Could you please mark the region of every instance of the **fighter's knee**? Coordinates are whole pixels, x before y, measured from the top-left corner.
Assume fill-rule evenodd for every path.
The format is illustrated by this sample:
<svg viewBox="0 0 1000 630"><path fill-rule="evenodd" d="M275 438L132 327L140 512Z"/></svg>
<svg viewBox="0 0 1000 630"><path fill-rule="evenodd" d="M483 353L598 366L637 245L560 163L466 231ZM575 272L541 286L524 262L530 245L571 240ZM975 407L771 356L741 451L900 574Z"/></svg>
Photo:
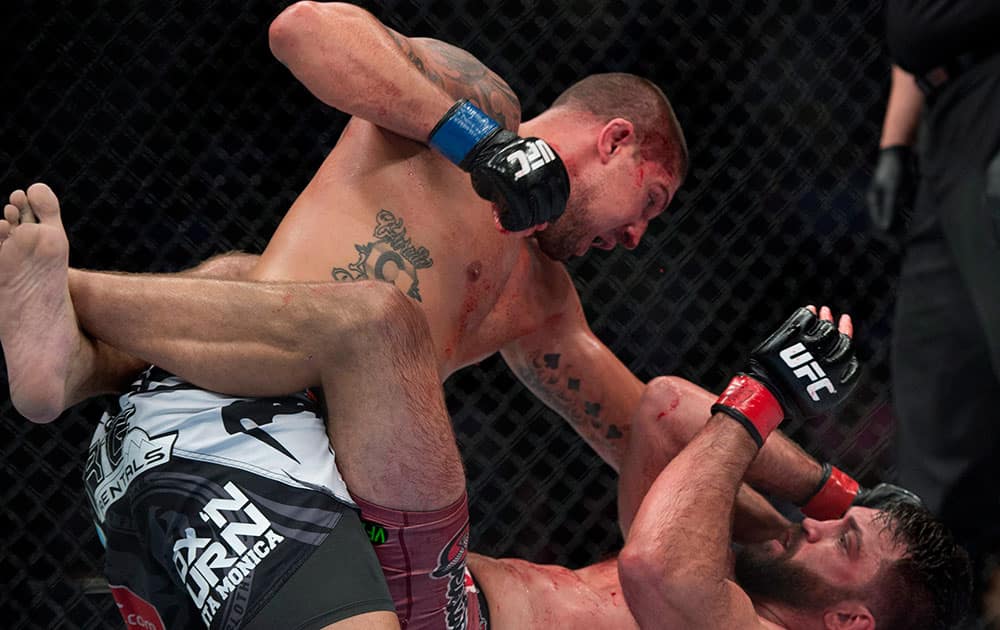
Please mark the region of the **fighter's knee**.
<svg viewBox="0 0 1000 630"><path fill-rule="evenodd" d="M670 376L660 376L648 382L641 397L638 409L632 422L634 431L647 434L654 432L659 435L670 434L674 425L672 421L681 403L682 379Z"/></svg>
<svg viewBox="0 0 1000 630"><path fill-rule="evenodd" d="M673 376L661 376L655 378L648 382L643 392L641 399L640 406L654 408L675 408L680 399L680 382L684 380Z"/></svg>
<svg viewBox="0 0 1000 630"><path fill-rule="evenodd" d="M356 282L357 295L364 305L362 310L366 320L360 323L364 329L358 332L364 337L373 336L376 341L410 348L423 346L430 343L430 330L423 310L391 283L379 281Z"/></svg>

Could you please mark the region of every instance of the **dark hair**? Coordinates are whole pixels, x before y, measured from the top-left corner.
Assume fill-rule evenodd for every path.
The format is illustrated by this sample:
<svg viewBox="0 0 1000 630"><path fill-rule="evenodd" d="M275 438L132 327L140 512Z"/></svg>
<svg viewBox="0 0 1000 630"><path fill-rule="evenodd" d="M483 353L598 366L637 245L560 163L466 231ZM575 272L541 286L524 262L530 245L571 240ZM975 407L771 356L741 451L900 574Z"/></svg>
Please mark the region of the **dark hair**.
<svg viewBox="0 0 1000 630"><path fill-rule="evenodd" d="M681 181L687 176L689 161L688 151L683 132L669 101L661 89L649 80L627 73L606 73L591 75L572 85L557 98L552 107L564 107L589 112L606 122L618 117L629 120L635 127L643 157L660 163Z"/></svg>
<svg viewBox="0 0 1000 630"><path fill-rule="evenodd" d="M873 581L871 609L878 629L912 629L943 630L955 627L966 615L970 607L972 587L972 569L968 554L957 544L949 531L924 508L910 503L892 502L883 507L877 518L890 533L895 544L905 549L904 557L895 561L885 561Z"/></svg>

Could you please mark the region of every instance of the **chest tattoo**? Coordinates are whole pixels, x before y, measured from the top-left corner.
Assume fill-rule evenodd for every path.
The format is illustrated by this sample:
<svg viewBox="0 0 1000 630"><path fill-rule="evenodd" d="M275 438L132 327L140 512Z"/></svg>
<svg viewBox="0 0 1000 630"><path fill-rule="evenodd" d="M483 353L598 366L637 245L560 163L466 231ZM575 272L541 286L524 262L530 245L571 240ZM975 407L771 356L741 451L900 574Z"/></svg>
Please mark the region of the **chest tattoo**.
<svg viewBox="0 0 1000 630"><path fill-rule="evenodd" d="M364 244L354 244L359 257L356 261L348 264L346 268L334 267L330 273L335 281L349 281L375 279L392 283L412 298L422 302L419 286L418 270L429 268L434 264L427 248L414 243L412 238L408 236L403 219L384 209L380 209L376 216L376 223L373 234L374 240Z"/></svg>

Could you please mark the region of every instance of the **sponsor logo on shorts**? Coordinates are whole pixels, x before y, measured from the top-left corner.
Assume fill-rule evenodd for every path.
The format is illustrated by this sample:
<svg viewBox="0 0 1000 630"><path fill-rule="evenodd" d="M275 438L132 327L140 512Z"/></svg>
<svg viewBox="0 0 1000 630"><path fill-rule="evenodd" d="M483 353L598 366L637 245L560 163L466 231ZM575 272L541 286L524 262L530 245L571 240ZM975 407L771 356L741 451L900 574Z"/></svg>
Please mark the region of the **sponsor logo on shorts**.
<svg viewBox="0 0 1000 630"><path fill-rule="evenodd" d="M199 610L203 621L208 627L222 606L246 580L252 578L255 569L285 538L271 528L271 523L233 482L229 482L223 487L228 496L211 499L199 514L211 530L207 537L202 537L191 527L185 529L183 537L176 540L173 547L173 563L195 605Z"/></svg>
<svg viewBox="0 0 1000 630"><path fill-rule="evenodd" d="M154 606L125 586L109 585L111 592L128 630L165 630L165 625L157 610Z"/></svg>
<svg viewBox="0 0 1000 630"><path fill-rule="evenodd" d="M441 551L439 555L437 566L430 574L433 579L448 579L447 599L445 611L446 630L465 630L467 625L468 605L465 581L467 549L469 536L468 522Z"/></svg>
<svg viewBox="0 0 1000 630"><path fill-rule="evenodd" d="M799 342L779 352L781 358L788 367L793 369L793 374L800 379L807 379L811 383L805 388L812 400L819 401L819 391L824 389L835 395L836 389L822 368L801 342Z"/></svg>
<svg viewBox="0 0 1000 630"><path fill-rule="evenodd" d="M130 425L129 421L135 413L135 407L130 405L106 422L104 436L90 446L84 473L85 487L92 501L98 522L103 522L110 506L124 496L129 486L140 474L169 462L177 436L175 432L151 438L145 430Z"/></svg>
<svg viewBox="0 0 1000 630"><path fill-rule="evenodd" d="M383 526L370 521L362 520L362 525L372 544L377 546L388 542L388 533Z"/></svg>

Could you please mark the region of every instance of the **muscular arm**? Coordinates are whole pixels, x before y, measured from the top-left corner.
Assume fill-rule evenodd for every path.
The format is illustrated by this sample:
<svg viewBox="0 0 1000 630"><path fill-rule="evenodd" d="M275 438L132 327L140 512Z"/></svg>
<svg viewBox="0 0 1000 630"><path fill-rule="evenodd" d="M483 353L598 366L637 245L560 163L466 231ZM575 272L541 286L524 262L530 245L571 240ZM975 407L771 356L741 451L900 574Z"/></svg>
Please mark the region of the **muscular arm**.
<svg viewBox="0 0 1000 630"><path fill-rule="evenodd" d="M728 417L718 414L711 418L690 444L668 464L656 479L636 515L629 538L619 558L623 592L640 627L728 628L753 628L762 626L750 599L730 578L729 543L731 539L733 510L738 487L750 463L757 454L757 447L745 429Z"/></svg>
<svg viewBox="0 0 1000 630"><path fill-rule="evenodd" d="M578 297L567 274L559 292L562 306L558 313L549 317L536 333L518 339L501 350L504 359L519 379L549 407L561 415L611 467L618 471L623 463L630 430L630 420L639 402L644 386L593 333L587 323Z"/></svg>
<svg viewBox="0 0 1000 630"><path fill-rule="evenodd" d="M625 538L629 539L632 522L643 499L664 467L692 441L711 416L710 408L716 397L700 387L678 377L659 377L647 383L631 423L631 433L618 484L618 504L619 522ZM778 484L785 490L797 488L806 494L814 490L821 475L820 465L784 436L774 432L743 478L773 489ZM782 533L789 523L768 501L744 483L737 496L733 538L741 543L772 539ZM788 498L785 492L777 491L776 495Z"/></svg>
<svg viewBox="0 0 1000 630"><path fill-rule="evenodd" d="M545 287L532 300L549 306L539 331L508 344L501 352L512 370L545 404L565 418L611 467L623 475L619 483L619 519L627 533L631 518L656 475L671 458L692 440L708 419L715 395L681 378L654 379L648 388L594 335L586 321L580 300L566 271L560 267L531 285ZM802 505L813 493L822 479L821 465L780 432L775 432L751 467L746 481L759 489Z"/></svg>
<svg viewBox="0 0 1000 630"><path fill-rule="evenodd" d="M516 130L520 117L520 104L505 82L467 52L437 40L404 37L385 26L370 13L356 6L340 3L297 2L281 13L271 24L269 38L272 52L316 97L331 106L410 139L425 142L435 125L457 99L468 98L508 129Z"/></svg>
<svg viewBox="0 0 1000 630"><path fill-rule="evenodd" d="M710 408L717 398L712 393L686 380L676 377L657 377L647 385L630 423L631 434L619 484L618 504L619 518L623 533L628 534L632 518L656 477L666 464L696 436L711 416ZM771 495L800 505L806 502L817 489L823 474L822 465L781 432L775 431L764 445L748 470L744 482ZM755 493L746 493L748 514L756 524L754 528L738 527L744 539L756 535L751 531L762 526L769 530L784 525L784 519L773 510L763 506L761 497Z"/></svg>
<svg viewBox="0 0 1000 630"><path fill-rule="evenodd" d="M901 145L912 146L915 140L917 128L924 102L924 96L915 83L913 76L894 65L892 69L891 87L879 146L883 148Z"/></svg>

